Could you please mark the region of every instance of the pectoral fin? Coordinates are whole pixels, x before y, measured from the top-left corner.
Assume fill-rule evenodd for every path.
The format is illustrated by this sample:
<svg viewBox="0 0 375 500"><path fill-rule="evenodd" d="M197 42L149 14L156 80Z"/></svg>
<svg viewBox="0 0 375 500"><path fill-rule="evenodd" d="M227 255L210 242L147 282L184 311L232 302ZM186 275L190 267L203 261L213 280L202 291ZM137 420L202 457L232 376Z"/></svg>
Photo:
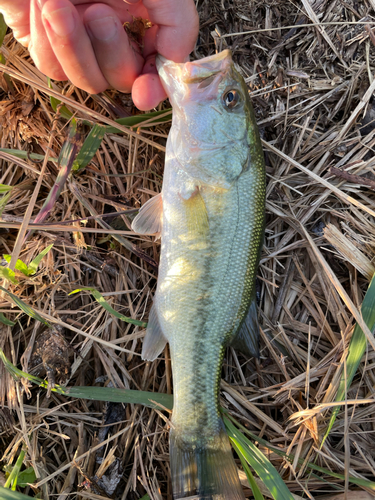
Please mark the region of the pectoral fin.
<svg viewBox="0 0 375 500"><path fill-rule="evenodd" d="M154 361L164 349L167 341L162 331L157 315L156 310L154 304L150 311L147 329L146 334L143 341L142 354L142 359L149 361Z"/></svg>
<svg viewBox="0 0 375 500"><path fill-rule="evenodd" d="M245 318L239 329L230 343L232 347L240 351L245 355L251 357L253 356L259 358L259 326L257 312L256 300L255 296L250 305L247 316Z"/></svg>
<svg viewBox="0 0 375 500"><path fill-rule="evenodd" d="M134 232L147 235L156 234L161 232L162 224L162 212L163 210L162 197L161 193L148 200L142 207L137 215L134 219L131 226Z"/></svg>
<svg viewBox="0 0 375 500"><path fill-rule="evenodd" d="M186 210L187 221L189 232L191 236L205 235L209 229L208 215L205 203L203 198L198 187L189 198L183 200Z"/></svg>

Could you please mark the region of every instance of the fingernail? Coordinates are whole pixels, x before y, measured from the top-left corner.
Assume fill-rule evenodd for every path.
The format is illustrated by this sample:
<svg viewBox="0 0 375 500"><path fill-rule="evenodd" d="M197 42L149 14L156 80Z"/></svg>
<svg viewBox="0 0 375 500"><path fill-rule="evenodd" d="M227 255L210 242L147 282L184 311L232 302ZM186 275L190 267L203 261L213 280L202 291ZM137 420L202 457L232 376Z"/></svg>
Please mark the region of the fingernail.
<svg viewBox="0 0 375 500"><path fill-rule="evenodd" d="M99 40L104 41L108 40L114 37L117 31L117 26L115 20L112 16L108 16L100 19L89 21L88 24L90 30L95 38Z"/></svg>
<svg viewBox="0 0 375 500"><path fill-rule="evenodd" d="M74 30L75 26L75 21L70 7L66 7L57 10L46 13L43 17L47 20L50 25L51 29L59 36L64 37L70 34Z"/></svg>

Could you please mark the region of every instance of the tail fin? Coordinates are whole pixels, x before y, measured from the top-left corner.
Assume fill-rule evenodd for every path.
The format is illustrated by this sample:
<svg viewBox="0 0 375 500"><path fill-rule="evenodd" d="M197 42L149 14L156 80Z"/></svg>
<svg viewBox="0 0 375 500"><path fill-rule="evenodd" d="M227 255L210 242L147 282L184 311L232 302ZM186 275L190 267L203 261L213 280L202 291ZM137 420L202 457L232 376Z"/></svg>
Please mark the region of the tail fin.
<svg viewBox="0 0 375 500"><path fill-rule="evenodd" d="M170 432L170 457L173 495L175 499L190 497L195 500L245 500L238 474L238 470L233 457L228 437L223 426L218 435L205 447L198 447L188 446L179 438L179 434L173 427Z"/></svg>

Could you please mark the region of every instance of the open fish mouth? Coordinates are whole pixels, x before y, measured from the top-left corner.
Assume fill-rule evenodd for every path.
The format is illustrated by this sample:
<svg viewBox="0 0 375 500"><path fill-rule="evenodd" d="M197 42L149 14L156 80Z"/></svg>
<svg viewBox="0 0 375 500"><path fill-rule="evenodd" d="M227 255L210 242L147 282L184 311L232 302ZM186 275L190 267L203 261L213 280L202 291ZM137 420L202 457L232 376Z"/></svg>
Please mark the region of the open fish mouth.
<svg viewBox="0 0 375 500"><path fill-rule="evenodd" d="M173 63L160 54L156 57L156 65L159 72L163 65L174 66L175 70L179 72L179 78L181 82L186 84L197 83L201 83L208 79L212 79L219 74L225 75L232 65L232 59L230 50L227 49L217 54L192 62L188 61L184 63Z"/></svg>

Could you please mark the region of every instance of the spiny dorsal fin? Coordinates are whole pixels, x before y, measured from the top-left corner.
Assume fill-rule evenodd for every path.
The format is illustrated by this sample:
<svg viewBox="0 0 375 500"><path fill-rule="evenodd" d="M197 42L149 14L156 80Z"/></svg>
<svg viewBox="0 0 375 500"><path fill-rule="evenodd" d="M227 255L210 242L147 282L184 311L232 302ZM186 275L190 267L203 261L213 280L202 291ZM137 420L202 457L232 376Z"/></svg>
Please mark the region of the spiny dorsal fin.
<svg viewBox="0 0 375 500"><path fill-rule="evenodd" d="M161 193L148 200L142 207L137 215L134 219L131 226L133 231L139 234L143 234L147 235L156 234L161 232L162 224L162 214L163 210L162 197Z"/></svg>
<svg viewBox="0 0 375 500"><path fill-rule="evenodd" d="M231 339L230 345L234 348L240 351L245 355L250 357L254 356L259 358L259 337L260 333L257 313L256 300L255 296L252 300L246 317L232 340Z"/></svg>
<svg viewBox="0 0 375 500"><path fill-rule="evenodd" d="M155 305L153 305L150 311L146 334L143 341L142 354L142 359L149 361L154 361L164 349L167 341L162 331L157 315Z"/></svg>

